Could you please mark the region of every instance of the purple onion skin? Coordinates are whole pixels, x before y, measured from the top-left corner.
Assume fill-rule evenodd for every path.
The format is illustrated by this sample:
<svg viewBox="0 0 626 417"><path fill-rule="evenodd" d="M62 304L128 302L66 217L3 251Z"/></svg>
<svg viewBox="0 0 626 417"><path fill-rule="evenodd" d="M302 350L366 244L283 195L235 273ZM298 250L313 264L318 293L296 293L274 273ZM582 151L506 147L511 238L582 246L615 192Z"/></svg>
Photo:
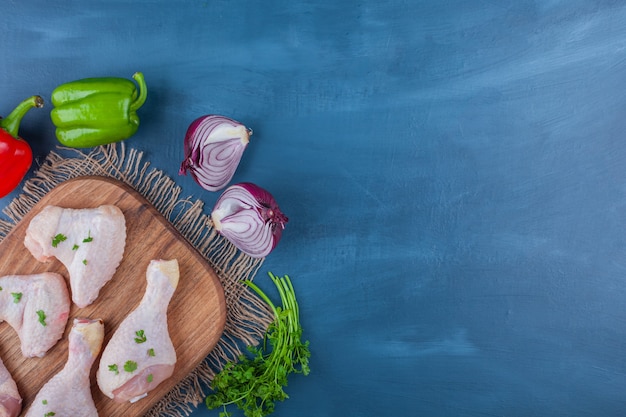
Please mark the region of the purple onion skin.
<svg viewBox="0 0 626 417"><path fill-rule="evenodd" d="M179 175L186 175L188 170L194 179L200 186L209 191L217 191L222 189L231 181L249 142L249 137L253 132L239 122L220 115L207 115L198 118L191 123L186 133L184 141L184 150L185 158L180 166Z"/></svg>
<svg viewBox="0 0 626 417"><path fill-rule="evenodd" d="M238 183L227 188L218 199L211 214L211 219L216 230L243 252L254 258L262 258L266 256L275 248L279 241L288 219L282 212L273 196L266 190L252 183Z"/></svg>

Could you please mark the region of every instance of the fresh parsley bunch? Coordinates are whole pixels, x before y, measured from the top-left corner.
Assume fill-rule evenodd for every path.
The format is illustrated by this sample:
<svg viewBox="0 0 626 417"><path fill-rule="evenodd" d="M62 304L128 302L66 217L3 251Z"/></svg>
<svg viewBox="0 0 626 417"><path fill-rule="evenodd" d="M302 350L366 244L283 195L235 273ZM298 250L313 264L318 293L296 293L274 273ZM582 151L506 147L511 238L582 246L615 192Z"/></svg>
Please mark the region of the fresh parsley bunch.
<svg viewBox="0 0 626 417"><path fill-rule="evenodd" d="M269 325L262 344L257 347L251 346L247 347L251 355L240 355L237 362L228 362L214 378L211 385L214 392L206 398L206 404L209 409L223 407L223 411L219 413L219 417L229 417L233 415L225 409L227 405L234 404L243 411L246 417L265 417L274 411L276 401L282 401L289 398L283 389L288 383L287 376L292 373L308 375L310 371L308 361L310 354L308 341L301 342L302 330L299 320L299 309L292 284L288 276L278 278L269 272L270 277L278 289L283 307L275 306L263 291L250 281L243 281L269 305L275 316L275 320Z"/></svg>

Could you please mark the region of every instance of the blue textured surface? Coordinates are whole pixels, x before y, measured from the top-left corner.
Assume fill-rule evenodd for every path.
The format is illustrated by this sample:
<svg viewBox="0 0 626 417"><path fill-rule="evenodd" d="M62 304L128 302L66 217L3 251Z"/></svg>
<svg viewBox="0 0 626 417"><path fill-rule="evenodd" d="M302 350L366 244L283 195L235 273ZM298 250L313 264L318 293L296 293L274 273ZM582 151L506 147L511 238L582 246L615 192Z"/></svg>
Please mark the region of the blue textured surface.
<svg viewBox="0 0 626 417"><path fill-rule="evenodd" d="M123 1L56 2L12 0L3 5L0 80L2 115L24 98L37 93L47 97L59 83L90 76L130 76L137 70L144 72L149 88L148 101L139 112L143 125L126 144L145 151L146 159L175 178L187 194L203 199L210 208L218 195L202 191L189 177L177 177L185 129L194 118L211 112L237 118L256 131L234 181L254 181L272 192L291 220L279 246L266 260L257 281L271 293L265 271L292 276L300 300L305 336L312 343L311 376L290 379L289 400L278 405L275 416L620 416L626 405L626 200L625 165L626 7L622 1L574 0L512 1L233 1ZM48 108L27 114L21 130L40 160L56 145ZM201 407L192 416L217 416Z"/></svg>

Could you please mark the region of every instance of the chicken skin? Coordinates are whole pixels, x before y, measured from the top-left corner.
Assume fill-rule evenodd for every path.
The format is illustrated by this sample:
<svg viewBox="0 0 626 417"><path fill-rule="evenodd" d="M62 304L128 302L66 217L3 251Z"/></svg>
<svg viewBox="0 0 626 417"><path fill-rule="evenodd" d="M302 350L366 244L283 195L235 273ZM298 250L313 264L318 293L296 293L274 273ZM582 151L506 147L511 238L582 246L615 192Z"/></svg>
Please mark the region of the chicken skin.
<svg viewBox="0 0 626 417"><path fill-rule="evenodd" d="M50 272L45 272L40 274L26 275L11 275L0 277L0 322L5 321L16 331L20 340L22 353L26 357L42 357L63 335L70 311L70 299L65 279L61 275Z"/></svg>
<svg viewBox="0 0 626 417"><path fill-rule="evenodd" d="M22 407L22 399L19 393L15 382L1 360L0 361L0 417L16 417L20 414Z"/></svg>
<svg viewBox="0 0 626 417"><path fill-rule="evenodd" d="M177 260L152 260L148 266L146 275L147 281L146 291L139 305L122 321L104 350L97 373L97 382L101 391L107 396L119 402L135 402L146 396L148 392L173 374L176 361L176 353L168 332L167 317L167 308L177 286L179 278L179 269Z"/></svg>
<svg viewBox="0 0 626 417"><path fill-rule="evenodd" d="M93 320L78 318L74 320L72 328L69 334L69 351L67 361L63 369L49 380L41 389L24 417L61 416L84 417L97 417L98 413L90 390L90 371L93 364L100 351L104 336L104 326L102 320Z"/></svg>
<svg viewBox="0 0 626 417"><path fill-rule="evenodd" d="M45 206L31 221L27 229L24 243L26 247L38 261L45 262L55 256L66 268L69 274L72 300L77 306L82 308L92 303L97 297L101 289L113 276L122 259L126 240L126 228L124 215L120 209L113 205L103 205L97 208L83 209L68 209L55 206Z"/></svg>

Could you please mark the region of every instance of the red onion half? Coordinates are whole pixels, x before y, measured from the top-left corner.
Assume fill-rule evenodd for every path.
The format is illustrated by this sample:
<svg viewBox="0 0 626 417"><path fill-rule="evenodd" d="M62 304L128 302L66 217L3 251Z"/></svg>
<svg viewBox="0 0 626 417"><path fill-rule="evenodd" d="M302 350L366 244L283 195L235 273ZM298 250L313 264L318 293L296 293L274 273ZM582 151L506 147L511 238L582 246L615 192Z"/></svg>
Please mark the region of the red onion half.
<svg viewBox="0 0 626 417"><path fill-rule="evenodd" d="M232 178L241 159L244 151L248 144L252 131L239 122L220 115L207 115L194 120L187 130L184 142L184 148L185 158L180 167L179 175L186 175L188 170L194 179L200 186L209 191L216 191L225 187Z"/></svg>
<svg viewBox="0 0 626 417"><path fill-rule="evenodd" d="M212 222L216 230L243 252L255 258L261 258L267 256L275 247L279 241L288 218L283 214L273 196L266 190L252 183L240 183L228 187L218 199L211 215Z"/></svg>

